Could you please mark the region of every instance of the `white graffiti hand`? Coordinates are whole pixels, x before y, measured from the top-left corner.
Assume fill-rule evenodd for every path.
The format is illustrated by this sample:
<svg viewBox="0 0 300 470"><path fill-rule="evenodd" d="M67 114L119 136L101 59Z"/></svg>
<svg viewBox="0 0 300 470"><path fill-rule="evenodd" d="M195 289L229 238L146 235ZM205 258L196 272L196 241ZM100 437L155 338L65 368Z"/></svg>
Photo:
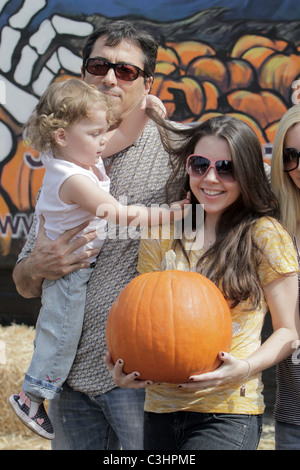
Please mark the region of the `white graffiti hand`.
<svg viewBox="0 0 300 470"><path fill-rule="evenodd" d="M47 6L47 0L24 0L22 7L10 17L6 25L1 29L0 56L0 104L3 108L20 126L26 122L38 99L53 80L62 70L72 75L80 75L81 59L77 51L71 50L75 38L80 38L78 50L82 45L82 40L93 31L93 26L89 23L75 20L57 15L42 21L36 30L31 34L27 32L33 30L32 21L36 14ZM8 123L0 120L0 141L6 143L0 150L0 162L9 156L13 148L14 134ZM8 1L4 0L0 4L0 15Z"/></svg>

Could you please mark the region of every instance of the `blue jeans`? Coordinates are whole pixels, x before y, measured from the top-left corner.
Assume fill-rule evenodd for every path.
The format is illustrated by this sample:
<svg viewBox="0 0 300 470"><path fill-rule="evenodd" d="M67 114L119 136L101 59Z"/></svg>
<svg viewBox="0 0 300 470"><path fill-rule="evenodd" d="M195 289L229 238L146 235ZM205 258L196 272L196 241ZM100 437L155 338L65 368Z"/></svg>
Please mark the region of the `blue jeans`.
<svg viewBox="0 0 300 470"><path fill-rule="evenodd" d="M262 427L262 415L221 414L190 412L183 412L179 412L158 414L145 412L145 426L144 430L145 438L145 450L256 450L259 443Z"/></svg>
<svg viewBox="0 0 300 470"><path fill-rule="evenodd" d="M62 391L62 385L67 378L75 357L82 329L86 297L86 287L92 272L92 268L82 269L56 280L43 280L42 305L37 322L34 353L23 383L24 392L34 396L50 400L59 396Z"/></svg>
<svg viewBox="0 0 300 470"><path fill-rule="evenodd" d="M144 388L140 390L116 388L102 395L96 396L90 396L73 390L65 384L64 389L59 399L50 401L49 414L55 433L55 438L52 444L52 450L117 450L121 448L125 450L143 450L143 443L144 400L145 396Z"/></svg>
<svg viewBox="0 0 300 470"><path fill-rule="evenodd" d="M289 423L282 422L275 420L275 450L300 450L300 425Z"/></svg>

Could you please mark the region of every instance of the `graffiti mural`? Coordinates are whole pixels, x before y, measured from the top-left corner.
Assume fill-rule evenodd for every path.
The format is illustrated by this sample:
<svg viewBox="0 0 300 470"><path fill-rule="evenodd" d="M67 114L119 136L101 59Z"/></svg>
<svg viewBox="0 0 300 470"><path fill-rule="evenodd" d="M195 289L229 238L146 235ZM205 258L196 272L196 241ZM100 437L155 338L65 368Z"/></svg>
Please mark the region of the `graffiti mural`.
<svg viewBox="0 0 300 470"><path fill-rule="evenodd" d="M26 145L22 137L22 127L41 95L50 83L72 76L80 77L81 49L85 37L102 24L110 19L125 18L147 29L158 38L160 43L154 84L151 91L164 101L170 120L194 123L222 113L233 115L245 121L254 129L264 149L266 162L270 157L270 151L278 123L285 111L297 101L300 87L300 6L288 0L280 2L280 8L274 8L274 2L260 2L253 0L243 2L244 10L239 1L191 1L182 2L162 0L155 0L151 2L121 1L104 1L100 2L75 0L60 2L55 0L0 0L0 237L1 264L13 263L29 230L35 205L35 199L43 177L43 168L38 153Z"/></svg>

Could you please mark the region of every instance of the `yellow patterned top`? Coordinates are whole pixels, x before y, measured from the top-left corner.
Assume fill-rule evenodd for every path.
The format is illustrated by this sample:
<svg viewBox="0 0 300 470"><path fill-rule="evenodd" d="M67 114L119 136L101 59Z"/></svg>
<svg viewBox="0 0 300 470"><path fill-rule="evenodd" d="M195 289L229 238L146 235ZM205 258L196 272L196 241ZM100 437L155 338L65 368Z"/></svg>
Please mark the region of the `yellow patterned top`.
<svg viewBox="0 0 300 470"><path fill-rule="evenodd" d="M189 411L210 413L214 412L219 413L260 414L264 411L263 388L261 373L250 377L246 385L246 397L240 397L240 391L241 383L230 383L217 387L199 391L189 391L183 390L172 384L161 384L146 388L146 395L145 410L160 413L184 410ZM272 219L263 216L256 224L254 230L254 238L258 246L262 248L270 262L263 260L259 266L259 277L262 288L274 280L282 273L298 272L297 256L291 239L278 222ZM254 311L245 311L245 301L231 310L233 326L233 338L230 354L239 359L246 358L259 348L261 341L261 331L265 315L268 308L263 294L259 308ZM170 237L157 238L152 229L151 238L146 238L141 241L138 266L139 273L143 273L162 270L162 264L166 253L172 249L173 237L173 231L170 232ZM195 250L190 252L190 268L182 252L179 248L176 252L176 269L185 270L194 270L197 262L203 250Z"/></svg>

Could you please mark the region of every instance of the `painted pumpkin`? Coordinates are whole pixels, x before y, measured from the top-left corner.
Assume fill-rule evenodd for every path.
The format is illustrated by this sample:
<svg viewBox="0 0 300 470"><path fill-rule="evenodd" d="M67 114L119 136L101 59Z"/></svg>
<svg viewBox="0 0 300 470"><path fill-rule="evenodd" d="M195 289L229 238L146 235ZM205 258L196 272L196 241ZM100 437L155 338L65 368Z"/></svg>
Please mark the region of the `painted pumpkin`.
<svg viewBox="0 0 300 470"><path fill-rule="evenodd" d="M262 129L263 129L271 123L280 120L287 110L286 106L281 98L271 91L263 90L259 93L255 93L248 90L237 90L227 95L227 100L229 104L235 111L247 114L257 121Z"/></svg>
<svg viewBox="0 0 300 470"><path fill-rule="evenodd" d="M143 274L133 279L121 292L112 306L107 320L106 335L107 346L114 363L121 357L124 361L124 373L130 373L136 371L140 372L140 379L158 382L177 383L186 382L191 375L204 373L216 369L221 362L217 355L221 351L229 351L232 337L232 327L230 310L223 296L219 290L210 280L198 273L175 270L163 271Z"/></svg>

